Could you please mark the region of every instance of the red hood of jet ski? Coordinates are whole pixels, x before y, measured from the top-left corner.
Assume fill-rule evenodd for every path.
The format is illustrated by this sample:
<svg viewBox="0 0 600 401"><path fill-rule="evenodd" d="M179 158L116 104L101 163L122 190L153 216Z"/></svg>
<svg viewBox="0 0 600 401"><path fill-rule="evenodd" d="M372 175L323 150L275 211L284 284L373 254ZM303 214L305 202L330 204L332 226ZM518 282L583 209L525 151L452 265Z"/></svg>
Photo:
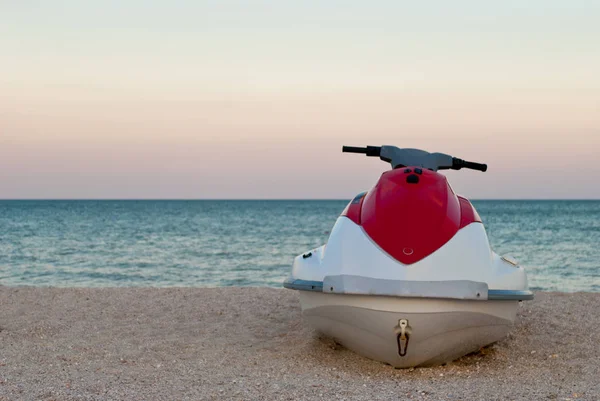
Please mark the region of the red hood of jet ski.
<svg viewBox="0 0 600 401"><path fill-rule="evenodd" d="M380 247L394 258L404 264L412 264L430 255L446 243L463 227L474 222L481 222L480 217L467 199L455 195L445 176L436 172L416 167L407 167L385 172L374 187L364 196L357 196L348 206L342 214L362 226L367 235Z"/></svg>

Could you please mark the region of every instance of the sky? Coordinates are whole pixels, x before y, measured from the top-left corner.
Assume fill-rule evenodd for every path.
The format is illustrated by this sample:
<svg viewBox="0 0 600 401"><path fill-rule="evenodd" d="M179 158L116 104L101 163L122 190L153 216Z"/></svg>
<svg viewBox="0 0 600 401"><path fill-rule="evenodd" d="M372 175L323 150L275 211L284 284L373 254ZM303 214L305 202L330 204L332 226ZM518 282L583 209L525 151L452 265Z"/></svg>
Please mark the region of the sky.
<svg viewBox="0 0 600 401"><path fill-rule="evenodd" d="M98 2L68 0L0 0L0 199L37 198L167 198L216 199L292 198L345 199L371 187L389 166L375 158L341 153L341 146L392 145L445 153L490 165L487 173L466 170L445 172L455 191L475 199L600 198L600 1L563 0L451 1L345 1L109 0Z"/></svg>

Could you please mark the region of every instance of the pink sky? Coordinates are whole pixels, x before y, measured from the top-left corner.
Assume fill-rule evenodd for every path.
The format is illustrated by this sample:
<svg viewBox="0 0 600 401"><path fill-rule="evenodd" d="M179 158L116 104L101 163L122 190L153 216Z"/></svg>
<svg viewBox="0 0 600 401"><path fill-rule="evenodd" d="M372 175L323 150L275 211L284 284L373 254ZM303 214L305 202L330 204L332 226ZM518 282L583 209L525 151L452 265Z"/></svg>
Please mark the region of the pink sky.
<svg viewBox="0 0 600 401"><path fill-rule="evenodd" d="M138 8L109 1L102 19L91 6L67 1L68 15L59 6L0 5L0 171L0 198L348 198L372 185L387 165L375 159L341 154L341 145L395 145L448 153L461 158L489 163L489 172L460 171L447 173L455 190L473 198L600 198L600 57L596 47L600 29L592 23L599 9L582 9L577 1L569 8L550 3L539 16L534 6L512 10L513 2L440 18L436 12L405 4L404 13L413 14L400 29L388 12L362 9L358 2L345 14L315 2L307 6L269 6L253 12L237 4L178 4L174 9ZM134 10L146 18L131 20L125 17ZM149 23L160 16L166 18L163 25Z"/></svg>

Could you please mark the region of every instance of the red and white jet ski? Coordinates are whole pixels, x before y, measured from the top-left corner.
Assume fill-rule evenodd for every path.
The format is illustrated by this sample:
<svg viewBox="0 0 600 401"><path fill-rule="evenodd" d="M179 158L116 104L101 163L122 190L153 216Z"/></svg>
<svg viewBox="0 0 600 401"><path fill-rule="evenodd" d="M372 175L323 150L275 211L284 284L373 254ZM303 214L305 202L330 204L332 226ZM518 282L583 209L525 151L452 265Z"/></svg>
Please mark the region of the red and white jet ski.
<svg viewBox="0 0 600 401"><path fill-rule="evenodd" d="M392 165L392 170L385 172L372 189L355 197L348 205L337 220L326 245L309 251L295 258L291 275L284 283L285 288L299 290L302 313L312 326L358 354L399 367L408 367L439 364L450 361L503 338L514 321L519 301L533 299L524 269L511 259L499 256L492 251L481 219L469 200L455 194L444 176L438 170L468 168L486 172L487 165L469 162L442 153L430 153L416 149L402 149L392 146L369 146L365 148L343 147L343 151L376 156Z"/></svg>

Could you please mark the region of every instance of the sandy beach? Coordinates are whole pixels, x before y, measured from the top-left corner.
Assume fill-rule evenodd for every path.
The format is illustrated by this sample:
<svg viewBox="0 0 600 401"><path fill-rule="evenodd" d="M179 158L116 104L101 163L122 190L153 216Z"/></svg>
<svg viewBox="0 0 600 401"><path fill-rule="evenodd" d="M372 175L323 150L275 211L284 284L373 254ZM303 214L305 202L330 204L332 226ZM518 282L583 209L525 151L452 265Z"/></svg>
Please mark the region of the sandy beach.
<svg viewBox="0 0 600 401"><path fill-rule="evenodd" d="M231 399L242 400L348 399L368 400L411 399L436 400L504 400L565 399L600 400L600 293L536 293L536 299L521 306L515 328L503 341L445 366L401 370L361 357L318 335L303 322L296 293L282 289L260 288L123 288L85 289L0 287L0 400L128 400Z"/></svg>

